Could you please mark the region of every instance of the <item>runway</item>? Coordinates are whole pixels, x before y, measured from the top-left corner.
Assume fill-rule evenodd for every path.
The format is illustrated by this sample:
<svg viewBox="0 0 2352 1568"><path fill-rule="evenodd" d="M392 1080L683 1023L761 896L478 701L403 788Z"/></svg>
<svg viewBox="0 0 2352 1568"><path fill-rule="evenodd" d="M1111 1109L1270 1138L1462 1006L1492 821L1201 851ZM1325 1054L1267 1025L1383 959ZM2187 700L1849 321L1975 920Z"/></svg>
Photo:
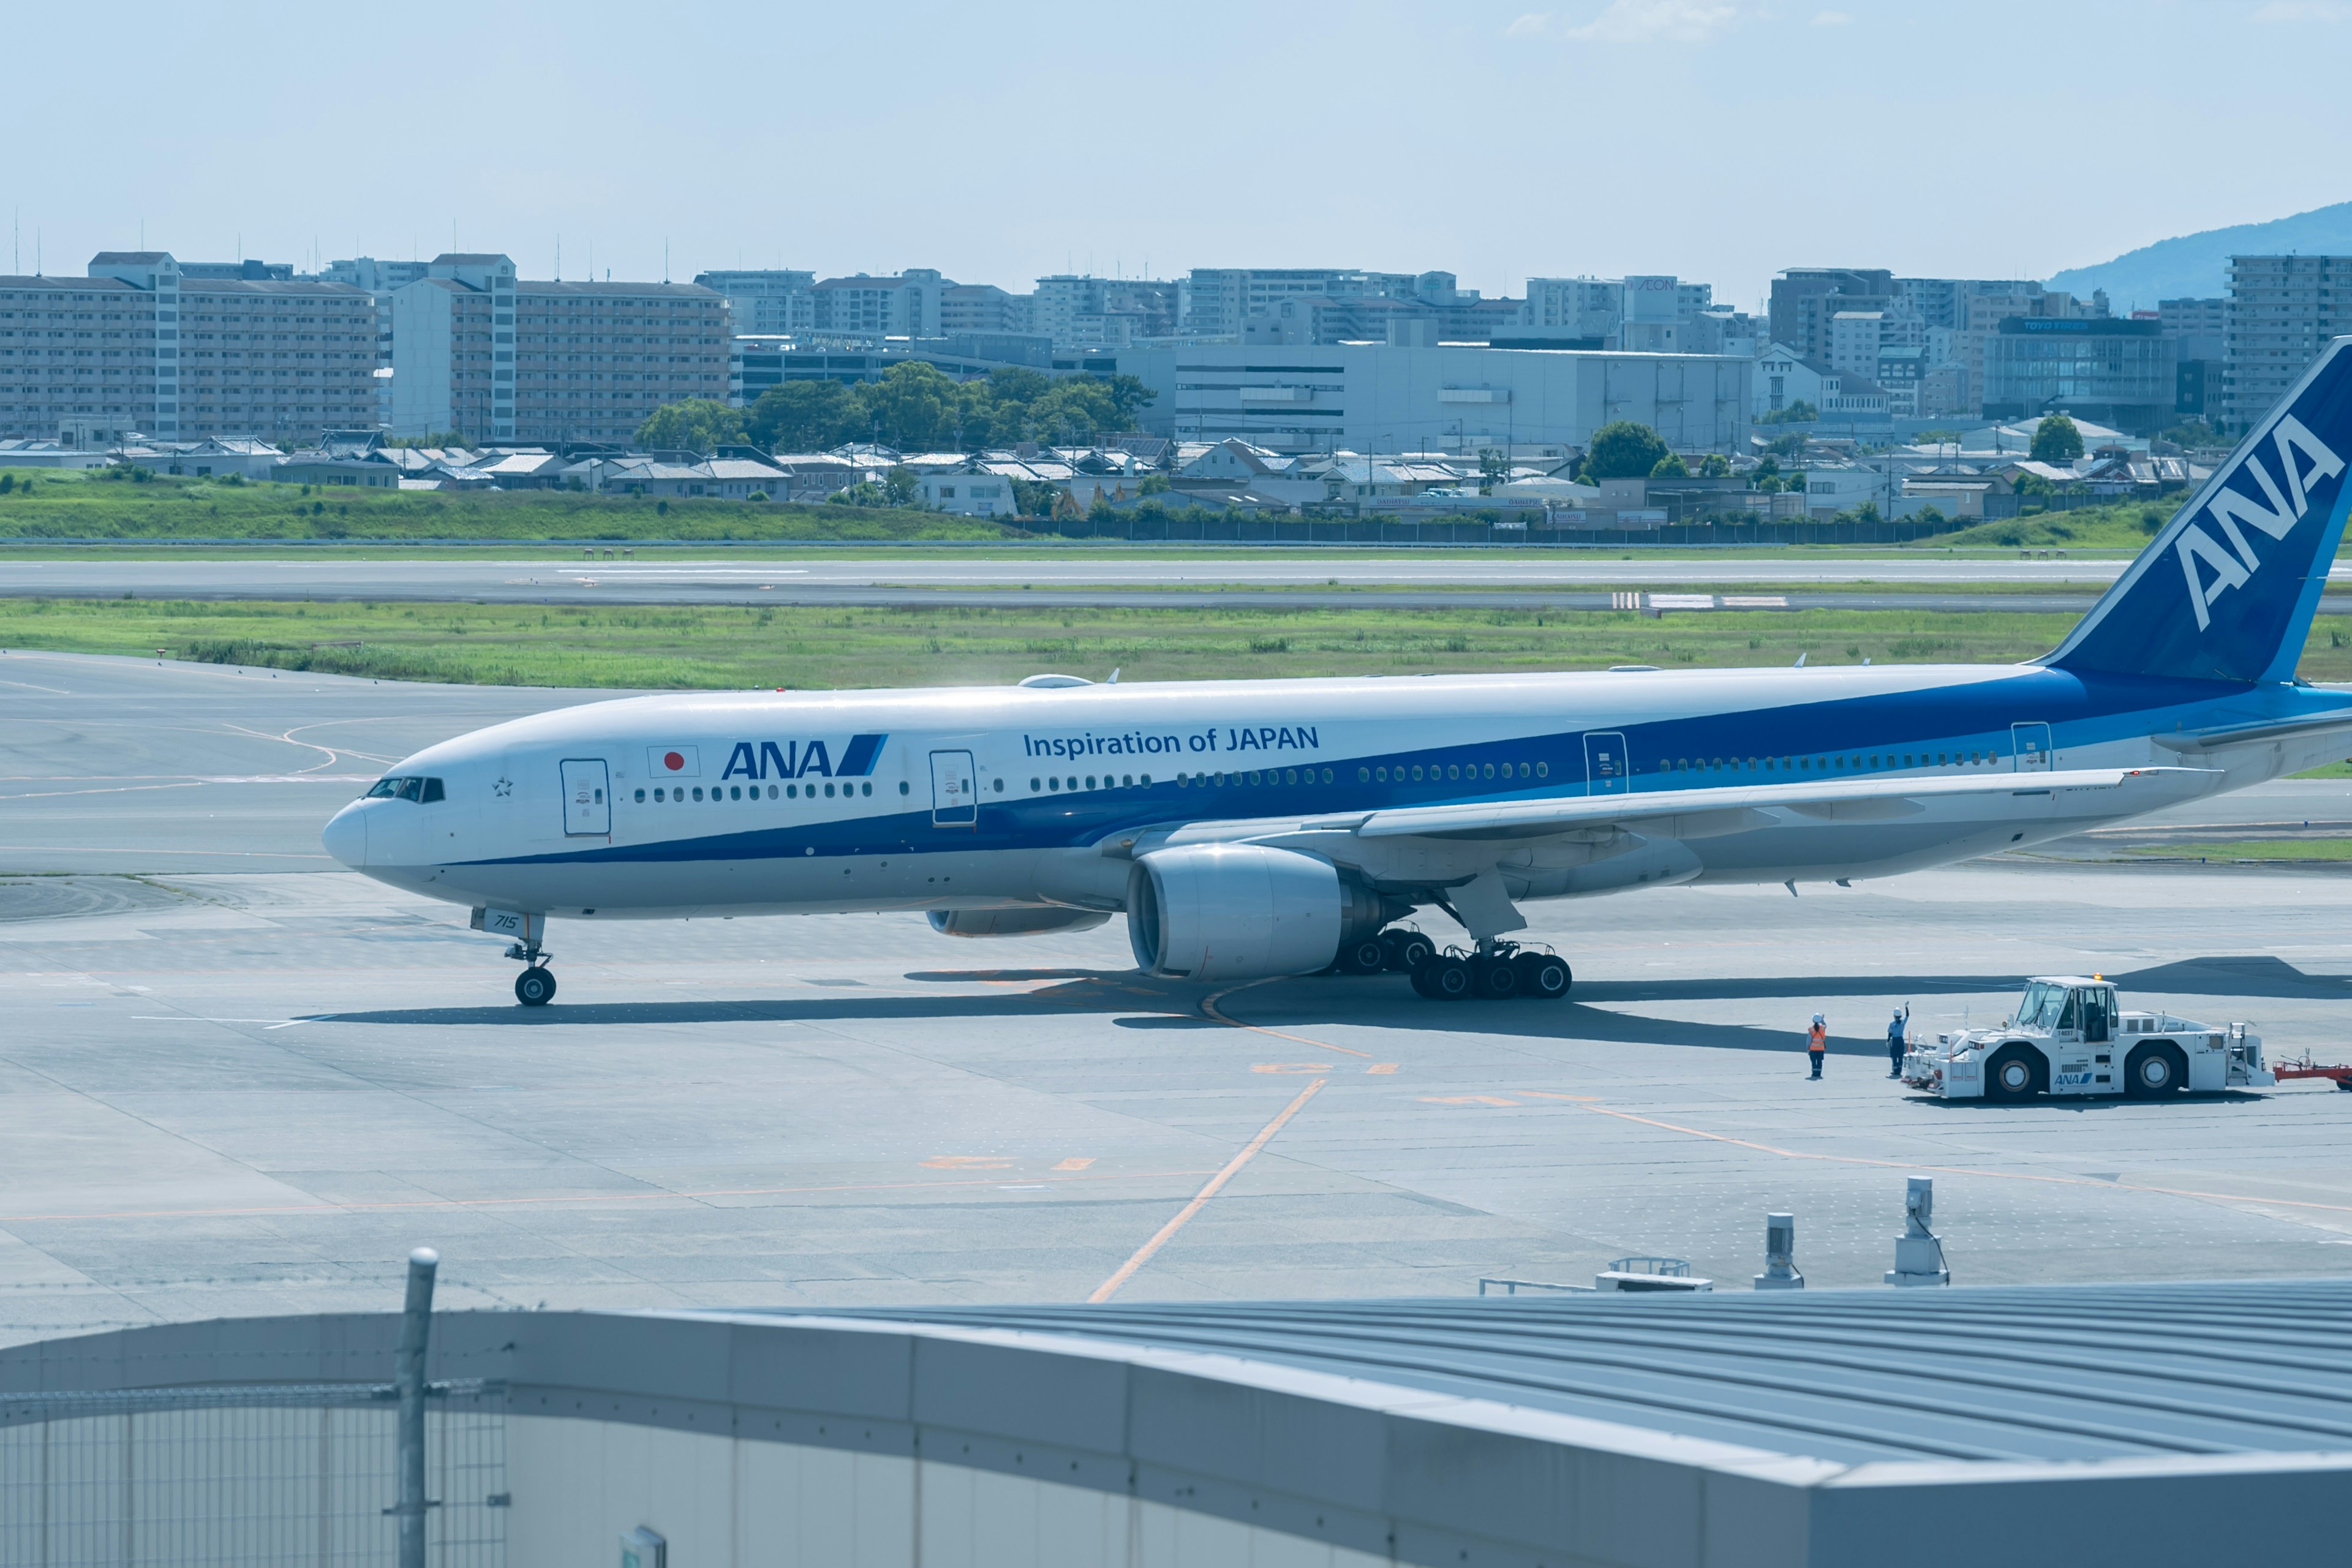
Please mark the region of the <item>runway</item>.
<svg viewBox="0 0 2352 1568"><path fill-rule="evenodd" d="M1404 556L1302 562L1293 553L1259 561L1244 558L831 559L805 556L771 563L386 560L133 560L0 561L0 596L450 602L610 605L664 604L887 606L1197 608L1201 607L1606 610L1623 607L1624 584L1682 599L1668 613L1740 608L2082 614L2125 564L2116 561L1633 561L1519 554L1499 559ZM2352 594L2322 600L2322 613L2352 613Z"/></svg>
<svg viewBox="0 0 2352 1568"><path fill-rule="evenodd" d="M2024 973L2102 971L2140 1002L2216 1021L2252 1017L2273 1050L2342 1060L2352 877L2272 868L2071 865L1999 859L1846 889L1675 889L1529 910L1580 974L1569 1004L1422 1004L1397 977L1282 981L1213 996L1132 973L1121 928L1017 942L957 943L909 915L564 927L551 933L563 992L544 1013L512 1005L512 966L454 910L320 868L315 828L386 757L478 723L578 695L417 687L13 653L0 661L0 868L76 873L0 879L0 1342L120 1323L380 1305L406 1247L438 1245L447 1306L649 1306L1080 1300L1107 1285L1229 1167L1234 1173L1117 1285L1118 1300L1472 1293L1480 1275L1576 1282L1628 1253L1676 1255L1732 1289L1760 1268L1764 1212L1798 1214L1798 1260L1812 1286L1874 1287L1891 1260L1906 1173L1933 1173L1948 1259L1964 1281L2309 1276L2352 1271L2352 1096L2316 1087L2166 1102L1992 1108L1920 1101L1886 1081L1876 1037L1900 1003L1927 1027L2003 1014ZM2181 823L2352 818L2352 781L2303 781L2175 813ZM1798 1030L1820 1007L1837 1042L1825 1081L1805 1081Z"/></svg>

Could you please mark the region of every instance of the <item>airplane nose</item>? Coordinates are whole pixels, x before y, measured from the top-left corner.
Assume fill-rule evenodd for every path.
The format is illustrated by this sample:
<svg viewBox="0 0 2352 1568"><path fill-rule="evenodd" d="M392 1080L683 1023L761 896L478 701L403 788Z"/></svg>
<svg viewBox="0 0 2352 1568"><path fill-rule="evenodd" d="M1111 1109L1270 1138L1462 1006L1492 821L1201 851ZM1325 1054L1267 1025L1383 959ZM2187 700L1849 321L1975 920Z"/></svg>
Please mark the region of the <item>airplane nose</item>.
<svg viewBox="0 0 2352 1568"><path fill-rule="evenodd" d="M362 868L366 865L367 834L366 815L360 803L355 802L340 810L322 831L322 845L336 860L352 868Z"/></svg>

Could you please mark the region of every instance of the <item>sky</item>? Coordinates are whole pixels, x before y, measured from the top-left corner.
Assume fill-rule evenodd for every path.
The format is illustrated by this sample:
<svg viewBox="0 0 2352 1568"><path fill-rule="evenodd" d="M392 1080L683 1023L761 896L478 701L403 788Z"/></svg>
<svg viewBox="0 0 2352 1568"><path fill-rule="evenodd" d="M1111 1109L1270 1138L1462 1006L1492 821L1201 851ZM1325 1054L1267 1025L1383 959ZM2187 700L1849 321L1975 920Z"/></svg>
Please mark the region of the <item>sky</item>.
<svg viewBox="0 0 2352 1568"><path fill-rule="evenodd" d="M1965 5L1838 0L1837 5L1612 0L1415 5L1295 0L1007 5L404 2L394 7L125 1L96 15L70 5L15 8L0 124L0 216L16 270L75 274L101 248L160 247L186 259L429 257L447 248L505 251L532 276L660 278L715 268L793 266L831 275L923 266L1023 292L1045 272L1175 276L1195 266L1318 266L1456 272L1463 287L1516 295L1528 275L1675 273L1750 307L1783 267L1853 264L1921 275L2039 278L2177 234L2288 215L2352 196L2352 101L2328 80L2352 54L2352 0L1970 0Z"/></svg>

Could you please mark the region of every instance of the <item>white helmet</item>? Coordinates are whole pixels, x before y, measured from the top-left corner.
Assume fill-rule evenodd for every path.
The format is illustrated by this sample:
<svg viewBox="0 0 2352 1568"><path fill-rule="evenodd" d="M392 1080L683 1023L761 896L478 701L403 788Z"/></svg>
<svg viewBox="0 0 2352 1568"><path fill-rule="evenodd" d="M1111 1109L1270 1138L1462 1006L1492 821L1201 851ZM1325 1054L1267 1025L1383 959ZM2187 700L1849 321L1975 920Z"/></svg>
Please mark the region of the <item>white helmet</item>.
<svg viewBox="0 0 2352 1568"><path fill-rule="evenodd" d="M1816 1025L1825 1025L1824 1014L1817 1013L1812 1016L1811 1022Z"/></svg>

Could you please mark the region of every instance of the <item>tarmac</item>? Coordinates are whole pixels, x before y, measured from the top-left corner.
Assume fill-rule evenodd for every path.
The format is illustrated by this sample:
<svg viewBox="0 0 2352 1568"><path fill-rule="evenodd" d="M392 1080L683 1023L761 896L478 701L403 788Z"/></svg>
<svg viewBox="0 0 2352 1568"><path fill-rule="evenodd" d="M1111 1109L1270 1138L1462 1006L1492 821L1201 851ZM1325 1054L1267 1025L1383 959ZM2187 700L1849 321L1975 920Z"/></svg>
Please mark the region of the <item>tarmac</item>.
<svg viewBox="0 0 2352 1568"><path fill-rule="evenodd" d="M913 914L554 928L558 1001L529 1013L511 1002L512 964L456 910L329 868L317 826L381 767L433 739L588 694L407 685L19 652L0 659L0 991L12 1005L0 1079L0 1343L154 1321L384 1307L410 1246L440 1247L445 1305L586 1307L881 1305L1471 1294L1485 1278L1579 1284L1625 1255L1672 1255L1730 1290L1761 1269L1765 1213L1793 1210L1809 1287L1877 1287L1901 1228L1904 1177L1929 1173L1953 1278L1961 1283L2302 1277L2352 1273L2352 1098L2320 1082L2158 1102L1942 1104L1886 1079L1881 1031L1898 1005L1924 1029L2001 1016L2028 973L2104 972L2137 1004L2257 1027L2272 1054L2345 1061L2352 878L2326 869L1999 858L1849 889L1677 889L1528 910L1579 972L1569 1003L1423 1003L1399 977L1285 980L1213 995L1134 975L1121 929L982 945L939 937ZM2285 782L2173 814L2180 831L2302 820L2352 826L2352 780ZM1835 1037L1825 1079L1807 1081L1800 1030L1819 1008Z"/></svg>

